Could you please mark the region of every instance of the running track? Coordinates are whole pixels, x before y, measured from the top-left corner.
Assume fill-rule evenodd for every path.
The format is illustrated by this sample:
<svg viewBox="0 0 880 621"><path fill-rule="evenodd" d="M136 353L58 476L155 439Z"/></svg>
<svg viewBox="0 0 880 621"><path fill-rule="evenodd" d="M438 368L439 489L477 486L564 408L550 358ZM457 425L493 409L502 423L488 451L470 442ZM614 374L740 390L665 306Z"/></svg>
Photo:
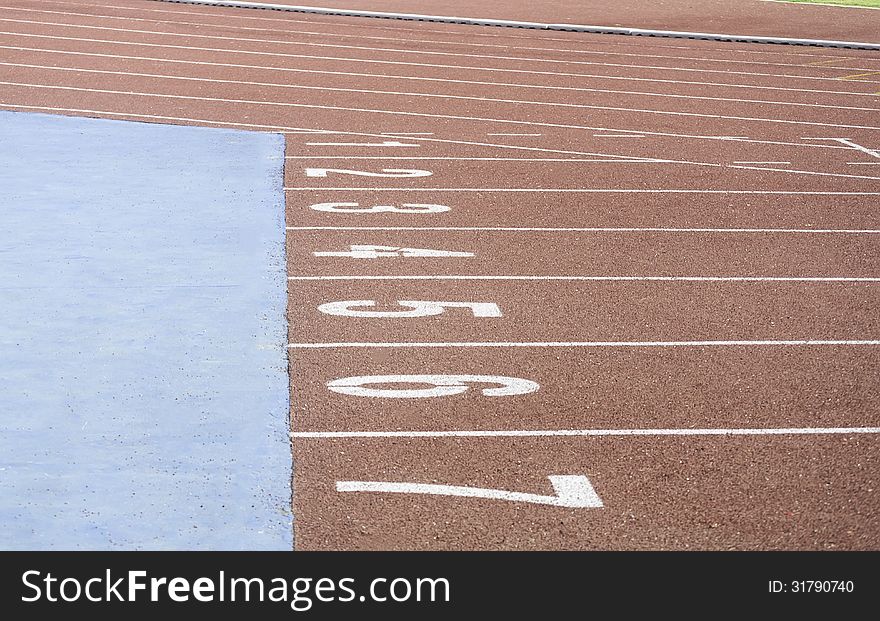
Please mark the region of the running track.
<svg viewBox="0 0 880 621"><path fill-rule="evenodd" d="M880 55L870 52L540 32L238 10L127 0L108 6L83 2L4 0L0 20L0 108L280 132L288 138L286 167L295 548L302 549L876 549L880 546L878 380L880 285Z"/></svg>

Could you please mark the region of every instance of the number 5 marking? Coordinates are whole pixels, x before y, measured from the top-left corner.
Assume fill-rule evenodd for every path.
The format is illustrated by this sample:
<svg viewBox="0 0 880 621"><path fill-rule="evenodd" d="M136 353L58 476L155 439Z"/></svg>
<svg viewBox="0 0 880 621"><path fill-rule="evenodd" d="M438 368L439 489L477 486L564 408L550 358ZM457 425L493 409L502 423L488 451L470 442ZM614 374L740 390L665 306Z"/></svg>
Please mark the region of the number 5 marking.
<svg viewBox="0 0 880 621"><path fill-rule="evenodd" d="M326 303L318 306L318 310L323 313L336 316L368 318L383 318L387 317L400 318L415 318L439 315L444 313L445 308L470 308L474 317L502 317L502 312L496 303L479 302L417 301L397 301L399 305L411 308L413 310L386 311L352 310L356 307L373 307L377 303L372 300L353 300Z"/></svg>
<svg viewBox="0 0 880 621"><path fill-rule="evenodd" d="M307 177L327 177L329 173L337 173L358 176L388 178L412 178L432 176L432 171L414 169L384 169L381 173L343 169L319 168L306 168L305 173Z"/></svg>
<svg viewBox="0 0 880 621"><path fill-rule="evenodd" d="M336 488L338 492L375 492L421 494L478 498L545 505L569 508L603 508L604 505L587 477L583 475L549 475L549 479L555 492L553 496L474 487L392 482L348 481L337 481Z"/></svg>
<svg viewBox="0 0 880 621"><path fill-rule="evenodd" d="M379 205L370 207L359 208L359 203L355 202L341 202L337 203L323 203L311 205L310 208L314 210L324 212L347 213L409 213L413 214L440 213L450 211L450 207L444 205L432 204L419 204L405 203L400 207Z"/></svg>
<svg viewBox="0 0 880 621"><path fill-rule="evenodd" d="M379 398L425 398L457 395L466 392L469 388L468 383L481 383L500 384L500 387L482 389L483 396L510 396L527 394L537 391L540 386L534 381L511 377L484 375L376 375L341 378L327 382L328 389L334 392L351 396ZM370 384L399 384L397 383L430 384L433 388L411 389L382 389L364 387Z"/></svg>

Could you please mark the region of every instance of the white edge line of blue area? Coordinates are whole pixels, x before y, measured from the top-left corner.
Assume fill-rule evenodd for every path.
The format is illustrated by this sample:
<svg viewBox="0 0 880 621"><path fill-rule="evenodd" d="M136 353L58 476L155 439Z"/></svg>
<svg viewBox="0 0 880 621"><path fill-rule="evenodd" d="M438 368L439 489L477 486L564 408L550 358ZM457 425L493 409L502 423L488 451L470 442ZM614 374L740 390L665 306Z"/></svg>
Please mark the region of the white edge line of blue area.
<svg viewBox="0 0 880 621"><path fill-rule="evenodd" d="M717 340L715 341L627 341L543 342L346 342L324 343L288 343L288 349L378 348L511 348L515 347L574 348L592 347L597 348L643 348L652 347L671 348L694 347L767 347L816 346L880 346L880 340Z"/></svg>
<svg viewBox="0 0 880 621"><path fill-rule="evenodd" d="M866 234L873 235L880 234L880 229L820 229L798 228L675 228L651 227L514 227L418 226L288 226L287 231L367 231L464 232L509 232L554 233L586 232L591 233L693 233L782 234Z"/></svg>
<svg viewBox="0 0 880 621"><path fill-rule="evenodd" d="M0 111L0 212L0 291L0 549L49 550L292 550L293 540L286 306L286 280L283 177L284 137L278 134Z"/></svg>
<svg viewBox="0 0 880 621"><path fill-rule="evenodd" d="M571 24L559 24L523 21L461 17L373 11L249 2L242 2L227 0L155 0L160 2L237 8L270 10L313 14L390 19L408 21L416 21L559 31L581 32L595 34L608 34L721 41L729 42L774 44L859 49L880 50L880 43L861 42L797 38L709 33Z"/></svg>
<svg viewBox="0 0 880 621"><path fill-rule="evenodd" d="M553 430L459 430L437 431L335 431L331 432L311 431L291 432L291 438L296 439L392 438L485 438L522 437L602 437L677 436L776 436L821 435L880 434L880 427L836 427L808 428L716 428L700 429L688 428L634 429L573 429Z"/></svg>
<svg viewBox="0 0 880 621"><path fill-rule="evenodd" d="M750 276L580 276L534 275L328 275L324 276L312 275L288 276L289 281L362 281L381 280L396 281L419 280L476 280L499 281L548 281L623 282L726 282L753 283L757 282L826 283L880 283L880 277L818 277Z"/></svg>

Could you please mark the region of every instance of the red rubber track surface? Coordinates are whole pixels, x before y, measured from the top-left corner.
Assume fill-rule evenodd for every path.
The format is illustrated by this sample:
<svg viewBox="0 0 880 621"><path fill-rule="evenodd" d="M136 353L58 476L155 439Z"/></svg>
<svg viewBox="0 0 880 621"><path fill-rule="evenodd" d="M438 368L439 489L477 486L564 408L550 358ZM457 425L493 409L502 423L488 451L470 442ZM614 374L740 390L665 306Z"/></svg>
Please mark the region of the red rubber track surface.
<svg viewBox="0 0 880 621"><path fill-rule="evenodd" d="M0 15L0 105L2 109L285 132L295 547L301 549L876 549L880 546L878 370L880 354L880 53L862 51L621 37L265 12L127 0L114 2L3 0ZM727 3L707 2L688 20L665 3L635 15L633 3L589 3L616 14L601 22L571 8L585 3L542 3L554 20L768 33L729 25ZM499 384L465 382L446 396L400 398L400 389L427 391L433 382L371 384L386 396L359 396L330 390L339 379L376 375L495 376L529 381L534 391L496 396L482 392ZM549 476L585 476L603 506L563 507L501 492L553 497ZM406 302L482 303L489 313L453 307L425 316L351 317L365 311L400 312ZM794 20L772 34L862 39L873 12L853 26L824 19L824 32L793 31ZM536 3L474 4L477 17L548 19L530 12ZM347 482L453 487L404 487L402 491L345 491ZM419 12L472 13L453 3L418 5ZM803 11L801 7L759 3L753 12ZM462 497L462 487L495 490L495 498ZM390 0L361 9L416 10Z"/></svg>

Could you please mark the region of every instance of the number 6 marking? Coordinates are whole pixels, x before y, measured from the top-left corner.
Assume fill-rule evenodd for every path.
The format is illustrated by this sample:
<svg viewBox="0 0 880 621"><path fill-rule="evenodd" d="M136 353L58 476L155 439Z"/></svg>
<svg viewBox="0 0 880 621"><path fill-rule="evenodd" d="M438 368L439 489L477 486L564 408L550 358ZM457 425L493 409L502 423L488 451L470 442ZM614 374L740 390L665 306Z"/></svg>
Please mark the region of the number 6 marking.
<svg viewBox="0 0 880 621"><path fill-rule="evenodd" d="M386 311L352 310L356 307L373 307L377 303L372 300L353 300L326 303L318 306L318 310L323 313L336 316L368 318L383 318L387 317L400 318L415 318L439 315L444 313L445 308L470 308L474 317L502 317L502 312L496 303L479 302L417 301L397 301L399 305L411 308L413 310Z"/></svg>
<svg viewBox="0 0 880 621"><path fill-rule="evenodd" d="M379 398L425 398L457 395L466 392L469 388L468 383L481 383L500 384L500 387L482 389L483 396L510 396L528 394L539 390L539 384L530 380L502 376L480 375L376 375L372 376L358 376L336 379L327 383L328 390L351 396ZM396 383L431 384L433 388L411 389L382 389L364 387L370 384L398 384Z"/></svg>
<svg viewBox="0 0 880 621"><path fill-rule="evenodd" d="M405 213L416 214L439 213L450 211L450 207L444 205L434 204L419 204L405 203L400 207L380 205L369 207L359 208L359 203L355 202L341 202L337 203L323 203L311 205L310 208L314 210L323 212L346 213Z"/></svg>
<svg viewBox="0 0 880 621"><path fill-rule="evenodd" d="M381 173L343 169L319 168L306 168L305 173L307 177L327 177L329 173L337 173L358 176L388 178L414 178L431 176L433 174L431 171L415 169L382 169Z"/></svg>

